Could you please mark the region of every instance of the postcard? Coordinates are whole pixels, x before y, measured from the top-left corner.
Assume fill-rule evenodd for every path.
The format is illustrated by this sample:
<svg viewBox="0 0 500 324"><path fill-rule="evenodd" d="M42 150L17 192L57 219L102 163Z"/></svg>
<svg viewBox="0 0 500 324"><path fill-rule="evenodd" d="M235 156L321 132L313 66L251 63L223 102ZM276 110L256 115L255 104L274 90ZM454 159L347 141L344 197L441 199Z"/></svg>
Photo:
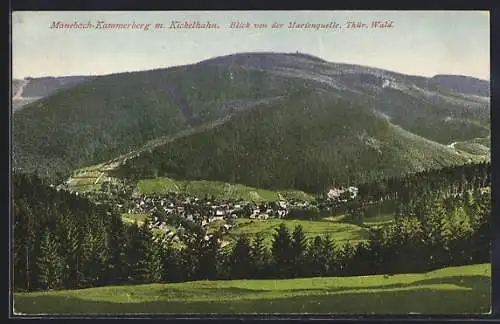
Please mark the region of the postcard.
<svg viewBox="0 0 500 324"><path fill-rule="evenodd" d="M475 11L17 11L12 12L12 211L11 280L14 315L194 315L308 314L312 315L452 315L489 314L491 307L491 205L489 12Z"/></svg>

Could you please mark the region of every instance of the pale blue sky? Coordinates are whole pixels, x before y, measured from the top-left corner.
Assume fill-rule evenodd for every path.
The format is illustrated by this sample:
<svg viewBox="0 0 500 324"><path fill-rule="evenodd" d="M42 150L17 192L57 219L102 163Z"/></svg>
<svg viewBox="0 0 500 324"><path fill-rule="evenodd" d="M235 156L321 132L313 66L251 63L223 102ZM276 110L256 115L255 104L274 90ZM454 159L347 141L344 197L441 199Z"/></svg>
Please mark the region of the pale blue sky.
<svg viewBox="0 0 500 324"><path fill-rule="evenodd" d="M264 51L285 52L299 51L315 55L329 61L367 65L409 74L431 76L437 74L460 74L489 79L490 43L488 12L471 11L205 11L150 12L14 12L12 18L13 78L47 76L105 74L127 71L133 71L193 63L212 57L238 52ZM60 21L67 23L103 20L108 23L163 23L169 25L171 20L191 20L208 21L219 24L221 28L216 30L124 30L118 31L89 29L53 30L49 28L53 21ZM374 20L393 20L393 29L367 30L290 30L286 28L289 21L320 23L336 22L343 26L348 21L360 21L368 23ZM233 30L228 28L230 22L235 20L271 24L276 21L285 24L285 28L276 30L268 29Z"/></svg>

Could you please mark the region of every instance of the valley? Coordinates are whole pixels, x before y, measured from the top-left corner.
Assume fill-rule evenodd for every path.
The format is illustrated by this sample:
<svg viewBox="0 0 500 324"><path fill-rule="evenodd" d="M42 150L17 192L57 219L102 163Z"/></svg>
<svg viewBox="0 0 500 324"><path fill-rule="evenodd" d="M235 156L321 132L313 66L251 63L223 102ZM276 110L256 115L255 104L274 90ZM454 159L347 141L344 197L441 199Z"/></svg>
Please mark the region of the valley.
<svg viewBox="0 0 500 324"><path fill-rule="evenodd" d="M413 76L366 66L330 62L306 53L234 53L183 66L98 76L30 78L13 81L13 148L14 308L21 313L83 314L114 313L291 313L380 314L488 312L490 291L491 140L489 82L466 76L438 75L431 77Z"/></svg>

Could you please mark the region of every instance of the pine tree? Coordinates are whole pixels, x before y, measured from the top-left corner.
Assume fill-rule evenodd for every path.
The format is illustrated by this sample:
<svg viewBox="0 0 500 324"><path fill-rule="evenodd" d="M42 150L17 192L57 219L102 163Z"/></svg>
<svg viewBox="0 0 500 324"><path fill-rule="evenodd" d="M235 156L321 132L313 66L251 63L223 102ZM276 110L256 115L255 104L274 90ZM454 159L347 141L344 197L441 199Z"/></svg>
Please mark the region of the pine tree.
<svg viewBox="0 0 500 324"><path fill-rule="evenodd" d="M320 261L323 266L322 271L325 274L333 276L337 274L338 269L339 265L337 265L336 254L336 249L334 240L329 235L325 235L322 240L322 244L320 256Z"/></svg>
<svg viewBox="0 0 500 324"><path fill-rule="evenodd" d="M234 246L232 252L230 256L230 268L231 278L248 278L250 274L251 268L253 264L251 257L251 250L250 243L245 234L239 237Z"/></svg>
<svg viewBox="0 0 500 324"><path fill-rule="evenodd" d="M264 276L267 269L267 266L269 262L269 253L264 243L264 236L261 231L255 235L251 249L250 253L253 264L251 268L253 276L259 278Z"/></svg>
<svg viewBox="0 0 500 324"><path fill-rule="evenodd" d="M220 247L219 238L217 235L213 235L207 239L209 240L204 240L202 245L198 247L201 251L198 252L198 255L200 255L198 269L199 276L203 279L213 280L216 279L219 262L219 253Z"/></svg>
<svg viewBox="0 0 500 324"><path fill-rule="evenodd" d="M125 227L119 215L113 212L110 216L110 221L108 230L109 234L109 260L106 271L105 277L105 281L111 283L118 282L122 282L126 280L127 266L125 249L126 243L126 238Z"/></svg>
<svg viewBox="0 0 500 324"><path fill-rule="evenodd" d="M307 256L309 267L309 273L314 276L321 276L325 275L325 264L322 262L324 261L322 256L323 250L323 239L319 235L314 238L313 242L309 246Z"/></svg>
<svg viewBox="0 0 500 324"><path fill-rule="evenodd" d="M281 276L290 276L293 272L291 268L291 240L289 232L285 224L282 222L274 235L272 246L272 254L275 268L273 272Z"/></svg>
<svg viewBox="0 0 500 324"><path fill-rule="evenodd" d="M81 239L74 215L70 214L63 216L58 224L59 228L58 234L60 238L60 243L62 248L64 261L66 266L64 280L65 278L65 287L76 289L80 286L79 281L80 275L79 262L81 257L80 252Z"/></svg>
<svg viewBox="0 0 500 324"><path fill-rule="evenodd" d="M104 228L97 226L94 230L89 229L87 233L83 239L81 264L82 281L87 285L92 286L102 284L105 278L104 277L108 261L108 253L106 246Z"/></svg>
<svg viewBox="0 0 500 324"><path fill-rule="evenodd" d="M40 239L39 235L36 235L36 220L34 217L30 207L25 199L19 198L14 200L13 213L14 229L13 235L14 241L13 245L14 259L14 286L28 291L36 287L36 283L34 279L36 276L36 254L35 247L36 241Z"/></svg>
<svg viewBox="0 0 500 324"><path fill-rule="evenodd" d="M306 259L305 258L307 250L308 241L306 236L301 225L297 225L294 230L292 234L291 249L291 258L294 269L295 276L300 276L304 274L306 269L305 264Z"/></svg>
<svg viewBox="0 0 500 324"><path fill-rule="evenodd" d="M149 263L148 268L148 278L150 282L163 282L165 274L165 270L163 261L165 252L162 245L157 237L153 237L150 242L148 252Z"/></svg>
<svg viewBox="0 0 500 324"><path fill-rule="evenodd" d="M64 269L64 263L63 259L60 255L60 247L56 239L50 231L46 230L41 240L40 251L38 259L38 265L39 273L38 280L41 287L45 289L59 289L62 285L62 280Z"/></svg>

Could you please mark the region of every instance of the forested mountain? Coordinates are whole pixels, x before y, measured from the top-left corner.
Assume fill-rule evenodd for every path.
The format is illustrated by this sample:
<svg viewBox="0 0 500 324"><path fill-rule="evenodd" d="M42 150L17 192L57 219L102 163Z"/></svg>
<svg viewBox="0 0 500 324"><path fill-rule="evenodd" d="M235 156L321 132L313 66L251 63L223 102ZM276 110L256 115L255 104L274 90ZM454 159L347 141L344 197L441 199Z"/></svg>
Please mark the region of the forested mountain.
<svg viewBox="0 0 500 324"><path fill-rule="evenodd" d="M127 162L129 171L148 160L153 171L179 177L216 179L270 187L290 186L310 190L324 187L332 183L341 183L466 162L474 156L445 146L455 142L487 137L489 133L489 98L438 82L432 78L410 76L368 67L331 63L309 55L273 53L244 53L215 58L191 65L148 71L102 76L62 91L27 106L15 114L13 119L14 167L26 171L36 171L45 176L112 159L119 155L131 152L137 156ZM155 142L140 154L133 153L149 141Z"/></svg>
<svg viewBox="0 0 500 324"><path fill-rule="evenodd" d="M180 178L220 180L259 187L280 189L295 188L310 192L320 192L330 187L364 182L398 175L467 162L469 158L464 154L459 154L453 149L413 134L372 113L369 109L338 98L324 91L310 90L291 93L285 98L271 105L261 105L238 115L221 125L171 141L127 160L120 170L123 176L153 177L164 174Z"/></svg>

